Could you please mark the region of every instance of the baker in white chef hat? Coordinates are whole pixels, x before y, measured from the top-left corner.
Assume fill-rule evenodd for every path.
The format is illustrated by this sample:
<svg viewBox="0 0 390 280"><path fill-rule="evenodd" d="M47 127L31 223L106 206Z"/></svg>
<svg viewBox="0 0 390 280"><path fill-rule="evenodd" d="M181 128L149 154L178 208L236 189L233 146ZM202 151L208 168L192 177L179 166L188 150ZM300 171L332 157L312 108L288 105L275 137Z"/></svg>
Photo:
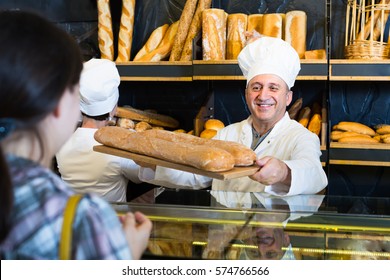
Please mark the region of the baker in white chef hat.
<svg viewBox="0 0 390 280"><path fill-rule="evenodd" d="M252 78L258 75L265 74L273 74L279 76L287 85L290 90L294 85L295 80L301 68L300 65L300 60L298 55L294 48L288 43L281 39L272 37L262 36L247 45L239 54L238 59L239 66L247 81L247 85Z"/></svg>
<svg viewBox="0 0 390 280"><path fill-rule="evenodd" d="M114 115L119 97L119 92L118 88L120 83L120 77L118 71L114 62L106 59L94 59L94 58L84 63L84 67L80 79L80 108L83 115L99 120L107 120Z"/></svg>

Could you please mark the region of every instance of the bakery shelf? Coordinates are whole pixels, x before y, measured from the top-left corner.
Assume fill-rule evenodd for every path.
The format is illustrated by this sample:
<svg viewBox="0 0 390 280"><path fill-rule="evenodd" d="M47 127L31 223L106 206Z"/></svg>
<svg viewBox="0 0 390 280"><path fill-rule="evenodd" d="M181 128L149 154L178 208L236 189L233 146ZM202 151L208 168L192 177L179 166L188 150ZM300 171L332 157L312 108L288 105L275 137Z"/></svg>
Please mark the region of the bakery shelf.
<svg viewBox="0 0 390 280"><path fill-rule="evenodd" d="M193 77L192 68L192 62L176 62L163 61L159 62L136 62L116 63L122 81L192 81L192 75Z"/></svg>
<svg viewBox="0 0 390 280"><path fill-rule="evenodd" d="M332 81L390 81L390 60L366 60L331 59L330 62L329 79Z"/></svg>
<svg viewBox="0 0 390 280"><path fill-rule="evenodd" d="M213 61L193 60L193 79L196 80L246 80L242 73L238 65L237 60L227 60Z"/></svg>
<svg viewBox="0 0 390 280"><path fill-rule="evenodd" d="M193 60L193 80L245 80L240 69L236 60L207 61L199 60ZM301 70L296 80L327 80L328 74L328 66L326 60L301 60Z"/></svg>
<svg viewBox="0 0 390 280"><path fill-rule="evenodd" d="M390 167L390 145L386 144L348 144L333 142L331 142L329 152L329 164L340 165L350 165L373 166L381 166Z"/></svg>

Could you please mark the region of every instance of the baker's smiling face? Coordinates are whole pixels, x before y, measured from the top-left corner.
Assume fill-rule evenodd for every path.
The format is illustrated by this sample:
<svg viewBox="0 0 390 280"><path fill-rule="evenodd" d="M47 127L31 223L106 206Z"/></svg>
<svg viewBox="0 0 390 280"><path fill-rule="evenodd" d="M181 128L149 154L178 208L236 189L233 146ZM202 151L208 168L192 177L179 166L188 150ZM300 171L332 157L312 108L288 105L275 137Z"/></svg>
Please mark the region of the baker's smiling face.
<svg viewBox="0 0 390 280"><path fill-rule="evenodd" d="M288 88L286 83L281 78L276 75L270 74L262 74L256 76L250 80L246 89L246 101L249 109L253 117L254 124L259 123L266 125L270 128L283 117L286 111L286 107L291 103L292 97L292 93Z"/></svg>

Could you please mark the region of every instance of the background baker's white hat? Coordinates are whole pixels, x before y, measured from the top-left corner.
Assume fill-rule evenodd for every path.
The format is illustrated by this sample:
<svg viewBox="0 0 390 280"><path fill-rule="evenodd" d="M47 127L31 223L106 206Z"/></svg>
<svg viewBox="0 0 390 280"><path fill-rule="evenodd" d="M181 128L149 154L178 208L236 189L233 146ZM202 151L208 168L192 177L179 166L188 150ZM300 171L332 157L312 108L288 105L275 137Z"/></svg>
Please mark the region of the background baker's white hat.
<svg viewBox="0 0 390 280"><path fill-rule="evenodd" d="M290 44L281 39L277 38L263 36L253 42L248 44L240 53L238 57L238 62L243 74L247 78L247 83L254 77L261 74L273 74L278 76L285 81L289 89L293 86L296 78L301 68L300 65L300 60L298 54Z"/></svg>
<svg viewBox="0 0 390 280"><path fill-rule="evenodd" d="M84 63L84 67L80 79L80 108L82 112L90 116L96 116L103 115L112 111L117 104L119 97L119 92L118 87L120 83L120 77L118 71L114 62L106 59L92 59Z"/></svg>

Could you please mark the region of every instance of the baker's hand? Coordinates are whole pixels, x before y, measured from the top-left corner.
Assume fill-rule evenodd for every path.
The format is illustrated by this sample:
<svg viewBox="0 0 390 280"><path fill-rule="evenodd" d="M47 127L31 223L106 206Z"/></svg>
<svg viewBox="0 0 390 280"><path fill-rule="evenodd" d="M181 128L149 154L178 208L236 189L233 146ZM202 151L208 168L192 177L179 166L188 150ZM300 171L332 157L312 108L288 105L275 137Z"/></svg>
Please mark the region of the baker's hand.
<svg viewBox="0 0 390 280"><path fill-rule="evenodd" d="M282 161L278 159L273 157L267 156L256 160L256 164L260 167L259 171L249 177L253 180L259 182L264 185L272 185L276 183L282 183L290 186L291 182L291 171L289 167Z"/></svg>
<svg viewBox="0 0 390 280"><path fill-rule="evenodd" d="M140 259L147 246L151 231L152 227L152 222L143 214L139 212L135 212L134 214L129 212L124 215L119 217L122 223L122 227L125 233L125 236L131 251L133 259Z"/></svg>

